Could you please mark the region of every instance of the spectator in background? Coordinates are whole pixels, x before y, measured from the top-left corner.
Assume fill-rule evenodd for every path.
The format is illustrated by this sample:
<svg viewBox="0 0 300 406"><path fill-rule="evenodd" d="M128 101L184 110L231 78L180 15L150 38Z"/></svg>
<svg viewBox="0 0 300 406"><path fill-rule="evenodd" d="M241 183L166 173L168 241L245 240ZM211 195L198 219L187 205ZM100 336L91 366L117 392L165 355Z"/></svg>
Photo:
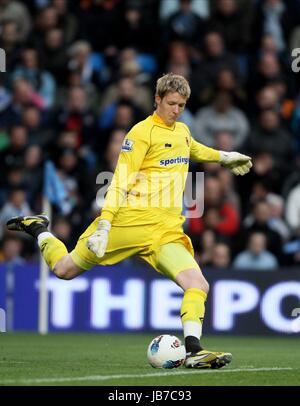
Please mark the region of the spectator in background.
<svg viewBox="0 0 300 406"><path fill-rule="evenodd" d="M80 73L76 71L70 71L64 79L65 83L63 85L59 86L58 91L56 97L56 109L62 108L66 105L68 101L69 95L72 89L75 88L81 87L86 95L86 99L88 100L88 105L91 109L94 114L98 113L101 94L95 85L91 82L82 83L82 79Z"/></svg>
<svg viewBox="0 0 300 406"><path fill-rule="evenodd" d="M205 211L203 217L193 216L193 218L189 218L188 227L188 231L196 246L199 241L199 237L203 231L209 229L214 231L217 235L229 238L237 233L239 226L240 219L239 218L239 214L235 207L229 202L225 200L220 181L217 177L212 177L212 176L205 179L204 188L205 192L204 197L204 203Z"/></svg>
<svg viewBox="0 0 300 406"><path fill-rule="evenodd" d="M180 9L180 1L178 0L162 0L164 1L160 1L159 8L159 15L161 20L165 20L171 15ZM203 18L207 18L209 14L209 0L191 0L191 7L192 11L198 15Z"/></svg>
<svg viewBox="0 0 300 406"><path fill-rule="evenodd" d="M120 65L118 74L116 75L120 78L127 77L133 80L137 87L143 87L147 89L149 93L149 86L152 81L152 77L153 71L145 71L146 67L142 67L142 63L139 62L138 58L136 59L132 57L131 59L122 61ZM131 49L127 49L123 51L120 53L124 55L127 51L131 53Z"/></svg>
<svg viewBox="0 0 300 406"><path fill-rule="evenodd" d="M26 150L24 158L24 178L23 182L26 189L27 195L27 200L31 207L35 211L41 211L41 196L43 188L43 152L41 146L37 145L30 145Z"/></svg>
<svg viewBox="0 0 300 406"><path fill-rule="evenodd" d="M270 85L268 85L258 90L255 96L255 107L253 115L253 120L255 120L258 114L265 110L271 109L279 113L281 112L281 105L279 96L275 89L275 88Z"/></svg>
<svg viewBox="0 0 300 406"><path fill-rule="evenodd" d="M191 75L192 70L191 68L190 53L189 49L185 43L178 41L174 41L170 43L168 50L169 54L166 70L182 76L189 80ZM190 110L187 106L180 117L180 121L185 123L189 127L191 134L195 135L194 116Z"/></svg>
<svg viewBox="0 0 300 406"><path fill-rule="evenodd" d="M24 263L25 261L21 254L23 249L23 243L21 239L17 236L13 235L5 235L0 243L1 248L0 249L0 263L3 263L15 265L20 265Z"/></svg>
<svg viewBox="0 0 300 406"><path fill-rule="evenodd" d="M288 93L294 94L294 90L292 85L293 81L291 76L288 75L284 72L279 59L276 53L268 51L260 54L255 62L254 72L249 75L248 86L248 92L250 97L254 99L255 93L264 87L272 84L278 82L285 83L286 88Z"/></svg>
<svg viewBox="0 0 300 406"><path fill-rule="evenodd" d="M248 135L249 127L248 121L244 113L239 109L233 106L230 95L224 92L218 94L212 105L202 108L196 113L195 120L195 137L199 142L203 142L206 146L215 147L216 145L216 134L220 132L226 132L232 134L233 140L233 149L239 149L246 139Z"/></svg>
<svg viewBox="0 0 300 406"><path fill-rule="evenodd" d="M259 232L263 233L266 237L266 244L267 250L271 251L276 257L281 262L282 250L281 248L282 244L282 239L280 234L271 227L270 222L271 214L269 206L266 201L260 201L255 204L253 208L252 214L247 217L246 218L242 227L237 237L236 242L237 251L241 251L246 245L249 239L249 235L253 232Z"/></svg>
<svg viewBox="0 0 300 406"><path fill-rule="evenodd" d="M199 238L199 244L198 244L194 246L195 250L196 259L199 263L201 267L208 265L212 262L213 254L213 250L215 246L216 242L216 235L214 231L209 229L208 229L203 231L203 232Z"/></svg>
<svg viewBox="0 0 300 406"><path fill-rule="evenodd" d="M219 171L217 172L217 176L220 182L221 187L225 200L232 204L240 214L241 211L241 206L240 195L236 192L234 180L232 175L230 171L226 170L226 168L221 167Z"/></svg>
<svg viewBox="0 0 300 406"><path fill-rule="evenodd" d="M110 133L115 129L121 129L127 131L136 123L138 122L138 117L146 118L146 114L141 114L141 112L136 105L129 101L124 100L120 100L113 108L111 112L112 114L106 117L102 116L107 121L103 123L100 122L101 131L101 137L99 137L97 144L97 150L100 152L106 148ZM105 127L101 127L101 126L105 125Z"/></svg>
<svg viewBox="0 0 300 406"><path fill-rule="evenodd" d="M200 48L200 41L204 33L205 27L205 22L203 18L202 18L192 10L192 0L180 0L179 4L180 6L179 10L170 15L164 25L163 34L163 40L166 47L170 42L175 41L180 41L186 44L190 48L192 53L193 53Z"/></svg>
<svg viewBox="0 0 300 406"><path fill-rule="evenodd" d="M105 67L97 67L93 61L92 54L92 49L90 45L87 41L82 40L78 40L71 45L68 51L69 56L68 69L71 71L75 71L79 74L81 79L81 83L85 84L88 83L93 83L97 87L101 87L107 78L106 79Z"/></svg>
<svg viewBox="0 0 300 406"><path fill-rule="evenodd" d="M72 149L62 149L57 157L58 169L60 176L68 195L68 210L65 214L78 215L78 213L83 212L89 207L94 196L92 184L95 180L90 178L87 165L84 160L81 159L76 151Z"/></svg>
<svg viewBox="0 0 300 406"><path fill-rule="evenodd" d="M284 198L279 195L272 193L270 193L266 196L266 200L269 206L270 213L269 224L271 228L280 234L283 242L285 242L289 239L290 235L290 231L286 223L283 219L284 209Z"/></svg>
<svg viewBox="0 0 300 406"><path fill-rule="evenodd" d="M79 162L85 163L87 165L87 169L91 174L95 171L98 160L99 157L100 160L100 154L98 158L95 152L95 151L91 149L88 145L78 143L78 137L76 131L68 130L69 131L64 131L60 133L56 142L52 147L51 154L55 158L61 154L61 151L68 150L75 151L79 159Z"/></svg>
<svg viewBox="0 0 300 406"><path fill-rule="evenodd" d="M276 54L279 58L280 57L276 42L273 36L267 33L263 35L261 39L260 50L261 53L268 53L268 52Z"/></svg>
<svg viewBox="0 0 300 406"><path fill-rule="evenodd" d="M191 67L190 54L188 46L184 42L178 41L173 41L168 44L168 58L166 67L166 71L172 72L176 74L180 72L185 74L184 76L187 80L191 73Z"/></svg>
<svg viewBox="0 0 300 406"><path fill-rule="evenodd" d="M0 210L0 235L3 235L3 233L6 228L5 224L9 218L17 216L27 216L32 214L30 207L26 199L26 194L24 190L20 188L17 188L10 191L8 200Z"/></svg>
<svg viewBox="0 0 300 406"><path fill-rule="evenodd" d="M252 12L251 8L244 9L236 0L218 0L215 7L212 12L208 22L209 29L217 31L221 34L225 42L226 48L235 53L242 54L246 53L251 42L251 34Z"/></svg>
<svg viewBox="0 0 300 406"><path fill-rule="evenodd" d="M287 83L283 77L273 78L268 86L275 91L277 96L280 108L279 112L282 123L284 125L288 128L290 127L290 123L296 104L294 97L289 91ZM293 83L292 87L296 88ZM294 90L291 92L294 94Z"/></svg>
<svg viewBox="0 0 300 406"><path fill-rule="evenodd" d="M121 34L118 39L118 46L121 50L130 46L140 53L154 53L157 49L159 34L158 26L153 27L154 21L145 18L145 14L143 12L143 6L142 2L128 2L125 5L125 9L121 19L120 30Z"/></svg>
<svg viewBox="0 0 300 406"><path fill-rule="evenodd" d="M118 0L104 0L100 1L86 3L82 2L79 7L80 11L79 15L80 31L82 37L86 38L95 52L102 52L107 57L112 58L116 56L117 52L116 44L118 43L119 29L121 21L120 12L122 6Z"/></svg>
<svg viewBox="0 0 300 406"><path fill-rule="evenodd" d="M24 155L27 147L28 141L28 134L27 130L24 125L17 125L11 126L10 133L9 146L0 153L0 167L1 173L6 174L9 169L15 166L21 167L24 162Z"/></svg>
<svg viewBox="0 0 300 406"><path fill-rule="evenodd" d="M121 149L126 133L125 129L120 129L116 128L111 132L105 152L102 161L103 165L99 170L98 172L107 171L113 173L116 167L119 156Z"/></svg>
<svg viewBox="0 0 300 406"><path fill-rule="evenodd" d="M280 194L283 186L283 183L286 177L286 173L275 161L273 156L268 152L263 151L253 155L253 167L251 173L244 180L244 182L236 181L236 185L241 202L242 215L243 217L251 210L251 206L261 199L261 197L257 196L257 184L265 188L265 193L262 199L266 198L267 194L271 192Z"/></svg>
<svg viewBox="0 0 300 406"><path fill-rule="evenodd" d="M59 132L66 131L72 131L76 133L78 146L85 145L92 147L94 146L97 133L97 129L95 116L89 106L89 102L84 88L80 86L75 86L69 90L67 103L59 109L56 115L56 124Z"/></svg>
<svg viewBox="0 0 300 406"><path fill-rule="evenodd" d="M291 10L290 6L290 2L279 0L264 0L261 2L257 3L253 21L252 33L254 38L253 45L257 48L263 35L267 34L271 35L275 42L279 52L283 52L287 49L288 39L295 24L299 10L299 6L294 6Z"/></svg>
<svg viewBox="0 0 300 406"><path fill-rule="evenodd" d="M116 110L112 124L112 128L120 128L126 131L127 131L136 123L138 118L137 117L135 107L130 103L123 101L121 101L118 105L116 109Z"/></svg>
<svg viewBox="0 0 300 406"><path fill-rule="evenodd" d="M62 31L65 44L69 44L75 40L76 35L78 31L78 21L69 9L69 4L68 0L52 0L52 5L55 10L57 14L58 21L57 26Z"/></svg>
<svg viewBox="0 0 300 406"><path fill-rule="evenodd" d="M31 18L29 13L26 7L22 2L13 0L0 0L0 25L8 21L14 22L17 26L17 28L21 41L25 42L29 33L31 29Z"/></svg>
<svg viewBox="0 0 300 406"><path fill-rule="evenodd" d="M126 133L125 129L118 128L114 128L111 132L107 141L107 144L105 148L104 153L101 150L101 158L97 168L97 175L106 173L108 175L109 179L105 177L102 184L102 177L98 178L97 176L94 189L94 196L96 196L96 201L92 202L92 213L97 209L99 214L99 207L96 205L100 203L98 202L104 203L104 195L99 196L98 192L100 188L105 186L107 180L109 184L111 180L116 167L121 149Z"/></svg>
<svg viewBox="0 0 300 406"><path fill-rule="evenodd" d="M35 48L39 53L41 49L48 31L58 27L58 15L57 11L54 7L50 6L46 6L38 11L35 18L34 27L30 34L29 41L30 45Z"/></svg>
<svg viewBox="0 0 300 406"><path fill-rule="evenodd" d="M17 26L16 22L11 21L7 21L2 24L1 23L0 42L0 47L5 50L6 56L6 72L12 72L15 68L20 59L20 56L22 48L22 39L18 30L18 26Z"/></svg>
<svg viewBox="0 0 300 406"><path fill-rule="evenodd" d="M219 72L224 69L232 71L234 76L238 81L240 77L240 73L237 57L226 50L222 36L218 32L210 31L203 36L204 48L203 57L201 62L195 69L191 77L193 91L191 103L194 112L202 101L203 93L207 89L211 89L216 83Z"/></svg>
<svg viewBox="0 0 300 406"><path fill-rule="evenodd" d="M79 151L81 150L79 148L78 150L77 135L75 131L64 131L59 134L56 142L56 146L59 150L66 149L71 149Z"/></svg>
<svg viewBox="0 0 300 406"><path fill-rule="evenodd" d="M234 143L234 138L231 132L225 131L220 131L215 134L215 141L214 143L215 147L219 149L220 150L227 151L231 151L233 147Z"/></svg>
<svg viewBox="0 0 300 406"><path fill-rule="evenodd" d="M18 188L24 188L25 183L24 178L25 173L24 175L23 167L14 165L15 166L13 166L7 170L6 175L5 177L1 177L0 182L0 207L2 207L7 201L11 190Z"/></svg>
<svg viewBox="0 0 300 406"><path fill-rule="evenodd" d="M246 250L237 255L233 263L233 267L238 270L276 270L279 265L277 260L275 256L270 252L266 248L266 236L262 233L258 232L254 232L250 234Z"/></svg>
<svg viewBox="0 0 300 406"><path fill-rule="evenodd" d="M111 125L112 120L119 102L130 102L134 108L137 121L144 118L148 114L150 114L153 108L153 104L151 101L151 93L147 87L137 85L133 79L127 76L120 78L118 82L108 87L103 95L100 112L100 125L102 128L106 128Z"/></svg>
<svg viewBox="0 0 300 406"><path fill-rule="evenodd" d="M28 144L36 144L42 147L49 147L54 137L54 133L52 129L47 126L43 124L43 116L41 112L37 107L33 106L29 106L24 109L22 113L21 124L26 128L28 136Z"/></svg>
<svg viewBox="0 0 300 406"><path fill-rule="evenodd" d="M57 85L60 86L64 84L66 76L68 72L67 67L68 58L63 36L63 31L57 28L50 28L45 34L45 36L39 51L39 55L41 63L45 70L50 72L55 78Z"/></svg>
<svg viewBox="0 0 300 406"><path fill-rule="evenodd" d="M59 216L57 216L53 223L52 232L65 244L68 249L73 249L76 242L72 236L75 233L72 233L72 228L69 220L64 217Z"/></svg>
<svg viewBox="0 0 300 406"><path fill-rule="evenodd" d="M212 83L210 87L207 86L205 87L201 96L201 104L205 104L210 103L215 99L218 93L227 93L231 96L233 104L237 107L243 110L247 111L247 96L246 92L237 79L234 75L233 71L227 68L224 68L219 71L217 75L216 82Z"/></svg>
<svg viewBox="0 0 300 406"><path fill-rule="evenodd" d="M0 114L0 127L7 127L15 124L20 122L22 113L25 107L32 105L36 106L40 110L44 109L44 101L39 94L34 91L28 81L22 78L19 78L14 81L12 85L12 96L9 103L4 111Z"/></svg>
<svg viewBox="0 0 300 406"><path fill-rule="evenodd" d="M284 168L286 165L290 165L289 161L290 161L292 154L292 148L291 135L281 126L279 114L274 109L267 109L260 112L259 121L253 131L251 131L245 147L249 154L253 155L263 151L270 153L276 164Z"/></svg>
<svg viewBox="0 0 300 406"><path fill-rule="evenodd" d="M222 243L220 242L215 245L213 249L212 260L211 265L213 268L226 270L230 267L231 261L231 255L230 248L228 244Z"/></svg>
<svg viewBox="0 0 300 406"><path fill-rule="evenodd" d="M54 102L55 93L56 89L56 84L53 77L50 73L43 70L40 67L37 51L31 48L26 48L22 53L22 61L20 65L12 74L12 79L13 81L19 78L22 78L28 81L31 86L40 96L43 100L43 106L47 108L52 106Z"/></svg>
<svg viewBox="0 0 300 406"><path fill-rule="evenodd" d="M155 59L149 58L137 53L135 49L131 47L128 47L123 49L119 52L114 65L110 70L111 74L110 80L113 82L117 82L120 78L125 77L129 77L134 80L134 81L137 86L147 86L150 90L153 83L153 76L156 70L156 64Z"/></svg>

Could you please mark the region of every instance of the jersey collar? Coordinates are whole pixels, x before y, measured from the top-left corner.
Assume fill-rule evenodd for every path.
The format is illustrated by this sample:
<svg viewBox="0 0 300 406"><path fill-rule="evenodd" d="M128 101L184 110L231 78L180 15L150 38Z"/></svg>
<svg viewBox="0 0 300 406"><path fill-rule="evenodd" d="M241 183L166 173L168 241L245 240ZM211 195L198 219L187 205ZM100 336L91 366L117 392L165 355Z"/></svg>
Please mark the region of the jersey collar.
<svg viewBox="0 0 300 406"><path fill-rule="evenodd" d="M170 126L165 123L159 115L155 112L154 112L152 116L153 121L158 124L162 126L164 126L170 129L173 129L174 128L176 123L175 123L171 125Z"/></svg>

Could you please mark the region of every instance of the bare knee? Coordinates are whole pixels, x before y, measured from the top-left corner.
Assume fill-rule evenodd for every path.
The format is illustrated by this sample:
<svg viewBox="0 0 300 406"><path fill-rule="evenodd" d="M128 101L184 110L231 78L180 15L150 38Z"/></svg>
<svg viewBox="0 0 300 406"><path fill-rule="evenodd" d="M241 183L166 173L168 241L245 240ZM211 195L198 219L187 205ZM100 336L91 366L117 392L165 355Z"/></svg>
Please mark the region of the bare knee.
<svg viewBox="0 0 300 406"><path fill-rule="evenodd" d="M53 271L56 276L61 279L65 280L69 280L73 279L81 273L84 271L80 269L73 263L73 262L69 255L65 257L64 257L59 260L55 266Z"/></svg>
<svg viewBox="0 0 300 406"><path fill-rule="evenodd" d="M66 280L70 280L74 278L75 276L70 273L67 267L63 265L59 265L57 264L54 269L53 271L56 276L60 279Z"/></svg>
<svg viewBox="0 0 300 406"><path fill-rule="evenodd" d="M201 278L197 278L191 279L187 282L185 290L189 288L196 288L201 290L208 294L209 290L209 284L205 278L203 277Z"/></svg>
<svg viewBox="0 0 300 406"><path fill-rule="evenodd" d="M205 278L203 276L203 280L201 282L201 286L202 286L201 290L202 290L206 293L208 294L209 292L210 287L209 284Z"/></svg>
<svg viewBox="0 0 300 406"><path fill-rule="evenodd" d="M201 290L208 294L209 290L209 284L205 278L200 270L194 269L189 269L179 273L176 278L176 282L177 282L179 286L181 286L183 290L186 290L192 288L200 289Z"/></svg>
<svg viewBox="0 0 300 406"><path fill-rule="evenodd" d="M75 276L69 273L68 270L62 267L58 267L57 269L55 266L54 273L59 279L66 280L70 280L75 278Z"/></svg>

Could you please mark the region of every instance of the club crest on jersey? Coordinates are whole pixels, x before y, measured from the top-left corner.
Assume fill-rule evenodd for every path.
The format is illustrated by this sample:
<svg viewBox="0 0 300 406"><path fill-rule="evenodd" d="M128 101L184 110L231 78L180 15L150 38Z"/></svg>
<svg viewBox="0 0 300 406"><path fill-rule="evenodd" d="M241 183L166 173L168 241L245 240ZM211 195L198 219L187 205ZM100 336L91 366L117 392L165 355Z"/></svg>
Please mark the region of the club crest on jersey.
<svg viewBox="0 0 300 406"><path fill-rule="evenodd" d="M124 142L123 140L121 151L125 152L129 152L132 151L133 147L134 141L133 141L129 139L124 139Z"/></svg>
<svg viewBox="0 0 300 406"><path fill-rule="evenodd" d="M189 141L188 137L185 137L187 146L189 147L190 145L189 146Z"/></svg>

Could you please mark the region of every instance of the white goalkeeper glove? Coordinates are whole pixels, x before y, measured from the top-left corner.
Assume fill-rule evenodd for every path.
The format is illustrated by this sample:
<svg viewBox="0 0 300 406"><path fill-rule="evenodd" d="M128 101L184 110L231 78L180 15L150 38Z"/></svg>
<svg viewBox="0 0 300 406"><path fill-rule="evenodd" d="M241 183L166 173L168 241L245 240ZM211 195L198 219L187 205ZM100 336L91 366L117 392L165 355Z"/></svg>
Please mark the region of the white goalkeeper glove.
<svg viewBox="0 0 300 406"><path fill-rule="evenodd" d="M93 252L96 256L100 258L104 256L107 247L108 239L108 235L111 228L111 223L107 220L100 220L96 231L88 238L87 242L87 246L89 250Z"/></svg>
<svg viewBox="0 0 300 406"><path fill-rule="evenodd" d="M251 167L252 167L251 157L242 154L237 152L230 152L220 151L220 156L221 154L220 161L221 165L225 167L230 169L235 175L242 175L242 176L249 172Z"/></svg>

